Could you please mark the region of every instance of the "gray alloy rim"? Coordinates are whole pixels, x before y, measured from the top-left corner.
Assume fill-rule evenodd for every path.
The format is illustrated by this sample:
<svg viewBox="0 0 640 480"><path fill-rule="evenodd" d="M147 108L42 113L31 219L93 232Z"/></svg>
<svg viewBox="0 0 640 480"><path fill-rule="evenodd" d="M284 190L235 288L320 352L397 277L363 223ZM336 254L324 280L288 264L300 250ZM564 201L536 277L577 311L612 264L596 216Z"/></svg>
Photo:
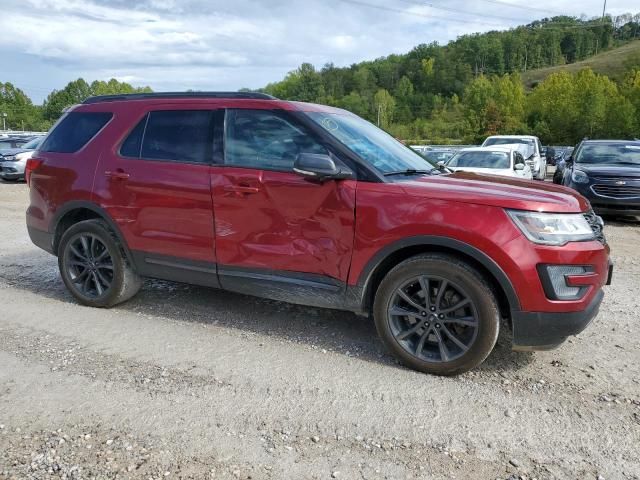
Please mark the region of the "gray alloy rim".
<svg viewBox="0 0 640 480"><path fill-rule="evenodd" d="M469 351L476 339L479 325L477 310L471 299L461 287L442 277L422 275L408 280L395 291L389 304L387 317L392 334L399 345L410 354L424 361L433 363L450 362L459 358Z"/></svg>
<svg viewBox="0 0 640 480"><path fill-rule="evenodd" d="M82 233L75 237L67 244L65 257L65 269L74 288L84 296L92 298L97 298L102 296L112 287L114 270L112 258L105 244L95 235L88 233Z"/></svg>

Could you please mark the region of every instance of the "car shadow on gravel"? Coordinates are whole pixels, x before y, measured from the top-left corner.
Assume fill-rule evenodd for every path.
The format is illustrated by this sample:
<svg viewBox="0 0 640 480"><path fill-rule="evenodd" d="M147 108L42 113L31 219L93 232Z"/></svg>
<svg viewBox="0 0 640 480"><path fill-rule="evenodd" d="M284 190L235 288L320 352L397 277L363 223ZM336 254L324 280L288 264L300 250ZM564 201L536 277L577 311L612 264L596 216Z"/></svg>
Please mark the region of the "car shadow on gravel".
<svg viewBox="0 0 640 480"><path fill-rule="evenodd" d="M331 351L383 365L402 367L388 352L378 337L372 320L347 312L302 306L264 299L211 288L151 279L147 279L139 293L131 300L114 308L142 315L168 319L172 321L212 325L249 332L253 334L266 335L309 346L314 349ZM33 257L0 255L0 279L14 287L66 303L76 303L60 279L55 258L46 255ZM503 324L497 346L479 370L488 371L519 370L533 361L533 355L529 353L511 352L510 333L507 326Z"/></svg>

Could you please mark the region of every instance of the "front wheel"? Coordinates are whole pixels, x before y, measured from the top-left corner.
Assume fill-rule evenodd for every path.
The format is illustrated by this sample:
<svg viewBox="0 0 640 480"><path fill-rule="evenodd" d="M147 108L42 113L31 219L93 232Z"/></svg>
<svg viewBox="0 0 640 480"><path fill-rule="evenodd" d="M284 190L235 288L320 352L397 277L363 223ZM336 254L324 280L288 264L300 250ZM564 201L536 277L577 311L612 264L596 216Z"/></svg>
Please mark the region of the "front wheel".
<svg viewBox="0 0 640 480"><path fill-rule="evenodd" d="M110 307L127 300L137 293L141 285L141 279L134 271L127 261L117 237L112 232L104 221L95 219L78 222L63 233L57 253L60 272L64 283L75 298L84 305L95 307Z"/></svg>
<svg viewBox="0 0 640 480"><path fill-rule="evenodd" d="M454 375L470 370L483 362L495 346L499 329L499 311L497 302L489 284L481 273L463 261L451 255L439 254L423 254L409 259L394 267L381 282L374 301L374 318L377 330L384 343L401 362L414 369L427 373L443 375Z"/></svg>

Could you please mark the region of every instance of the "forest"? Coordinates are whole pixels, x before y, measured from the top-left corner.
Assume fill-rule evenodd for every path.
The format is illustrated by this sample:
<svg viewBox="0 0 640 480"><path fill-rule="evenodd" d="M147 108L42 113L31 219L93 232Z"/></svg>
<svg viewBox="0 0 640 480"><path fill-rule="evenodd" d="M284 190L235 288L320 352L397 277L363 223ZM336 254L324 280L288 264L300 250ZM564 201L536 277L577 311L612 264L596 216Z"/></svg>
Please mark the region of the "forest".
<svg viewBox="0 0 640 480"><path fill-rule="evenodd" d="M640 137L640 52L626 59L622 75L608 75L584 69L574 73L559 71L550 75L530 89L525 88L520 75L530 70L574 63L614 48L640 39L640 13L593 19L558 17L540 20L508 30L461 36L445 45L434 43L419 45L406 54L396 54L343 67L327 64L319 68L305 62L283 79L259 89L282 99L328 104L349 110L368 119L408 143L476 143L489 134L534 133L546 143L573 144L585 137L593 138L612 137L621 138ZM91 95L151 91L149 87L136 88L116 80L87 82L79 79L49 94L42 106L35 105L19 88L8 83L0 83L0 112L7 112L8 126L15 129L45 130L62 114L63 109Z"/></svg>

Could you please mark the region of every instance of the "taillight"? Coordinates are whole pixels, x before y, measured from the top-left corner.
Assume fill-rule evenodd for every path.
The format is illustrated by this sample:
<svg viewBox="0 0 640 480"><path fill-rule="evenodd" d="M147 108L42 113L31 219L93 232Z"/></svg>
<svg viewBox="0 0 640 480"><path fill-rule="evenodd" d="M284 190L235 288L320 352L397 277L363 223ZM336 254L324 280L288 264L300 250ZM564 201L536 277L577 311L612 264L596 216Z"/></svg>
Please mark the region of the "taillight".
<svg viewBox="0 0 640 480"><path fill-rule="evenodd" d="M30 187L30 178L33 171L34 171L42 165L43 161L39 159L35 158L29 158L27 161L25 168L25 180L28 186Z"/></svg>

